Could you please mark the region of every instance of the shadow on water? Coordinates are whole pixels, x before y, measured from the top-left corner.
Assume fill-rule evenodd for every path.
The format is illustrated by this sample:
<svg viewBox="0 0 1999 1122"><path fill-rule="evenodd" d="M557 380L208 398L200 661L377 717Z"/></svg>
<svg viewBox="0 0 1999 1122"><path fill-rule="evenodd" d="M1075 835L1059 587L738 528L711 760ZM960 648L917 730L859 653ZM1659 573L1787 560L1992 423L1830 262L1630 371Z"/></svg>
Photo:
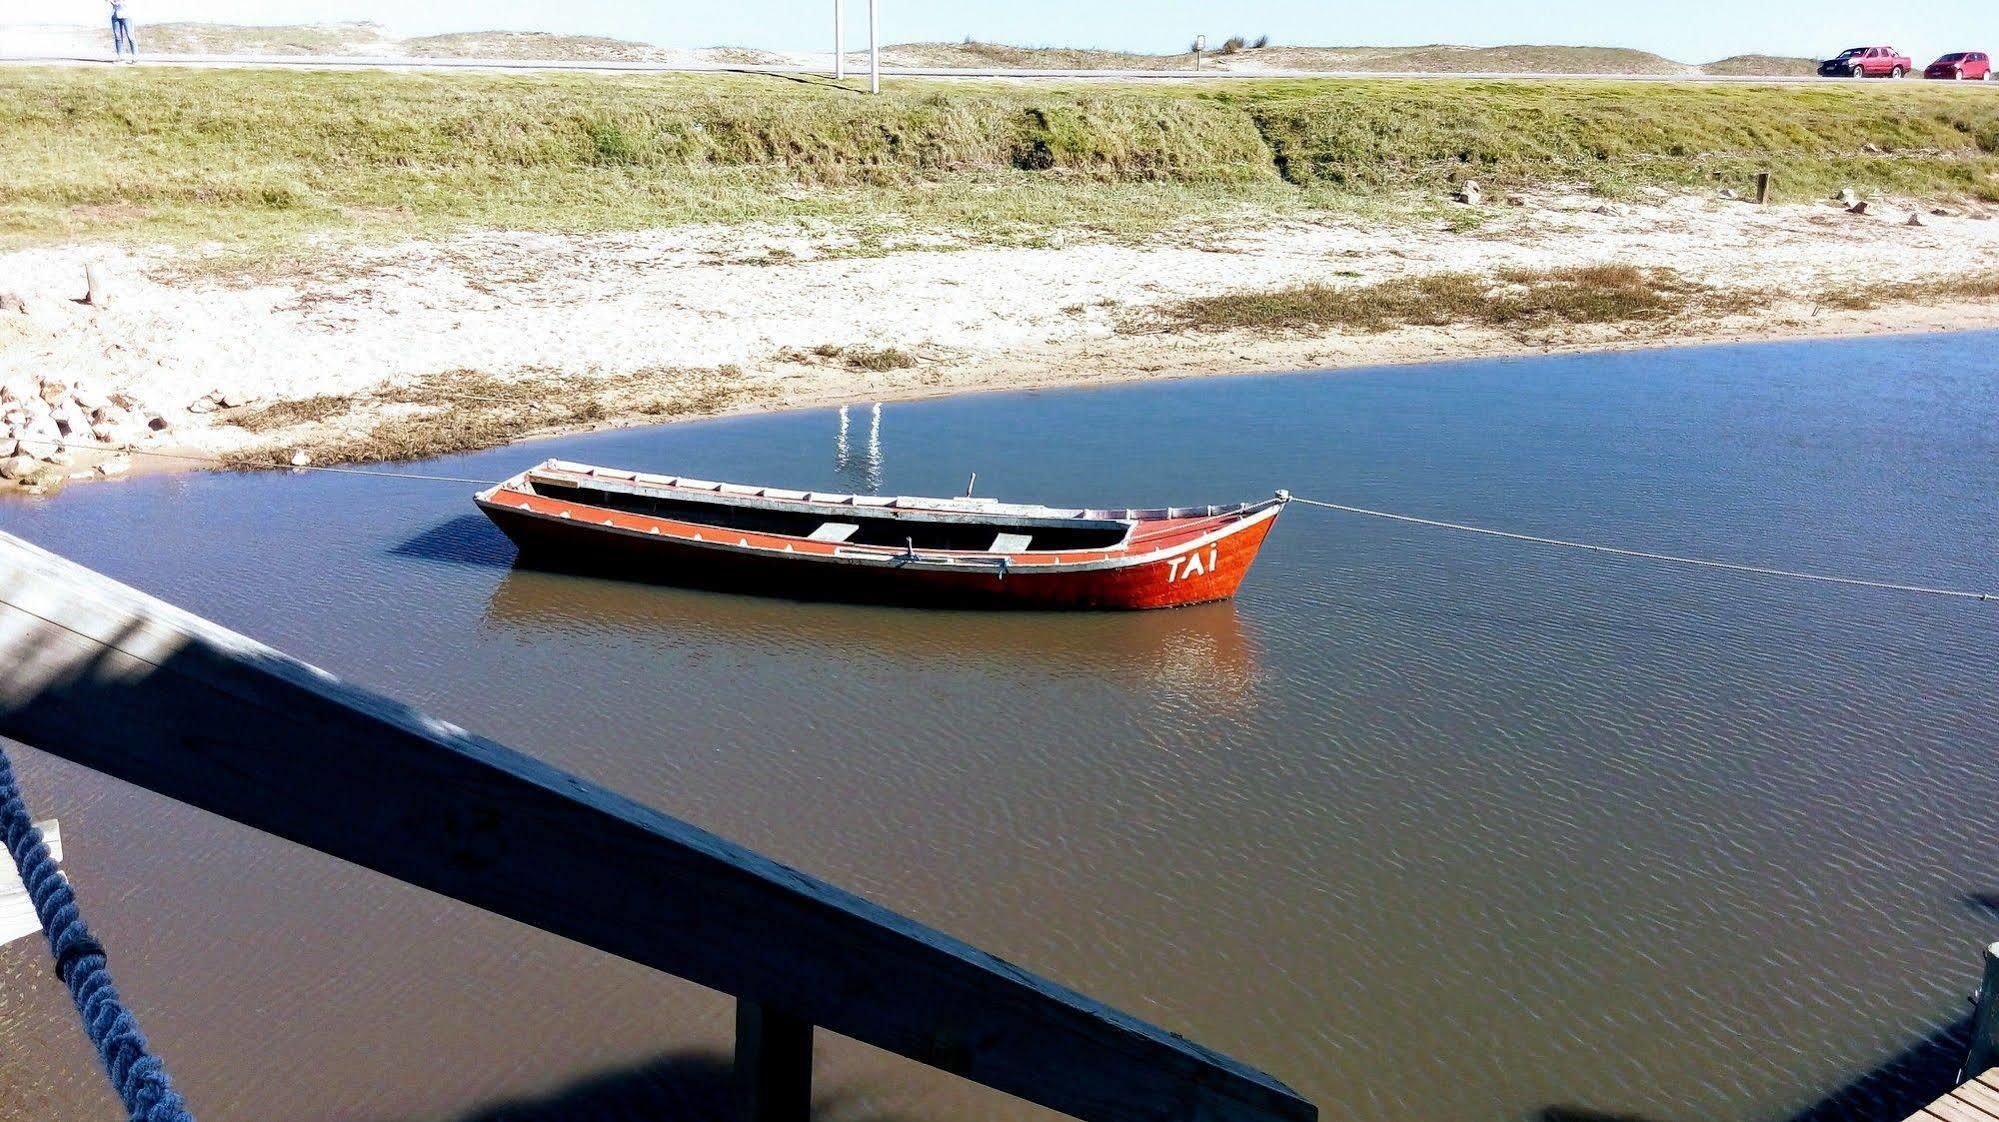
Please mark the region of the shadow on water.
<svg viewBox="0 0 1999 1122"><path fill-rule="evenodd" d="M1937 1028L1783 1120L1787 1122L1903 1122L1954 1087L1969 1046L1973 1017L1969 1013ZM1661 1122L1642 1115L1603 1111L1568 1105L1550 1105L1534 1115L1534 1122ZM1960 897L1962 905L1984 912L1999 912L1999 892L1971 891Z"/></svg>
<svg viewBox="0 0 1999 1122"><path fill-rule="evenodd" d="M1970 1036L1971 1018L1968 1014L1932 1032L1790 1118L1786 1122L1900 1122L1949 1090L1963 1061Z"/></svg>
<svg viewBox="0 0 1999 1122"><path fill-rule="evenodd" d="M1953 1087L1970 1037L1971 1017L1967 1015L1928 1034L1857 1077L1845 1083L1802 1110L1787 1117L1784 1122L1902 1122ZM1568 1105L1550 1105L1533 1116L1534 1122L1667 1122L1647 1116Z"/></svg>
<svg viewBox="0 0 1999 1122"><path fill-rule="evenodd" d="M489 1103L449 1117L450 1122L658 1122L667 1118L679 1122L740 1122L730 1058L714 1052L690 1052L662 1055L633 1066L591 1074L541 1094ZM811 1117L829 1122L905 1122L903 1117L864 1107L850 1092L834 1091L814 1096Z"/></svg>
<svg viewBox="0 0 1999 1122"><path fill-rule="evenodd" d="M1985 891L1967 892L1961 899L1966 906L1978 911L1994 914L1999 914L1999 892Z"/></svg>
<svg viewBox="0 0 1999 1122"><path fill-rule="evenodd" d="M1544 1108L1534 1115L1533 1122L1657 1122L1647 1116L1637 1114L1600 1111L1582 1107L1563 1105L1553 1105Z"/></svg>
<svg viewBox="0 0 1999 1122"><path fill-rule="evenodd" d="M391 556L461 565L504 569L512 566L516 552L512 543L484 515L468 514L455 517L425 530L388 549Z"/></svg>

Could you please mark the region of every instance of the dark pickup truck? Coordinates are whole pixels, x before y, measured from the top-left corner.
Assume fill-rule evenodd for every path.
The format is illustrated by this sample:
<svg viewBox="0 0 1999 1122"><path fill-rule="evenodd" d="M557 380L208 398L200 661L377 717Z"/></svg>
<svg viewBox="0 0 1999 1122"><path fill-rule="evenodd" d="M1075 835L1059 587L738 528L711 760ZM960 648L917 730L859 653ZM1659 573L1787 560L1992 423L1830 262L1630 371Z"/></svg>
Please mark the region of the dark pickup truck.
<svg viewBox="0 0 1999 1122"><path fill-rule="evenodd" d="M1879 46L1851 48L1819 64L1818 75L1828 77L1881 77L1900 78L1914 69L1912 59L1899 53L1892 47Z"/></svg>

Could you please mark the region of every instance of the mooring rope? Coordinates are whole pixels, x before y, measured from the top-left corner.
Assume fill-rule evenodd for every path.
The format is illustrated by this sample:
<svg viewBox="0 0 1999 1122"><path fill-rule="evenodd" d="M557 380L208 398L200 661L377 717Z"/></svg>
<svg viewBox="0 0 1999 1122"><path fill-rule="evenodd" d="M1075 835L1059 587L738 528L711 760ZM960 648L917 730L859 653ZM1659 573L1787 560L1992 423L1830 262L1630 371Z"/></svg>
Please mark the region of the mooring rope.
<svg viewBox="0 0 1999 1122"><path fill-rule="evenodd" d="M1519 533L1466 524L1431 519L1311 499L1292 495L1290 501L1357 515L1536 544L1659 562L1730 571L1756 575L1982 601L1999 599L1999 593L1945 588L1800 571L1660 553Z"/></svg>
<svg viewBox="0 0 1999 1122"><path fill-rule="evenodd" d="M96 1048L107 1073L132 1122L193 1122L193 1117L173 1087L161 1061L152 1054L134 1016L123 1005L109 975L105 951L87 929L68 881L60 874L39 830L34 826L4 748L0 750L0 834L19 871L53 953L57 975L69 991L80 1014L86 1034Z"/></svg>
<svg viewBox="0 0 1999 1122"><path fill-rule="evenodd" d="M1351 514L1548 546L1652 561L1770 577L1936 596L1987 601L1999 599L1999 592L1956 589L1793 570L1669 554L1513 532L1474 525L1432 519L1312 499L1283 492L1289 501ZM501 481L379 469L308 465L296 465L280 469L384 478L486 486L496 485ZM221 466L221 459L211 456L131 449L71 442L76 447L152 456Z"/></svg>

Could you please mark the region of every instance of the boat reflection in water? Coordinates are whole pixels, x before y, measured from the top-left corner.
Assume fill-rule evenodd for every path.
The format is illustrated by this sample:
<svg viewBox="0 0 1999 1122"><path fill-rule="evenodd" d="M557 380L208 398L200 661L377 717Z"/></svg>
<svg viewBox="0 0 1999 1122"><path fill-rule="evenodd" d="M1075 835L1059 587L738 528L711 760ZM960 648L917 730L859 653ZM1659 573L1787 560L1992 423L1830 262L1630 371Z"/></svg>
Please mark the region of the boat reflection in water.
<svg viewBox="0 0 1999 1122"><path fill-rule="evenodd" d="M1010 613L916 610L757 598L516 567L502 574L484 610L484 623L523 640L538 636L587 637L654 644L667 649L715 646L838 660L861 656L900 665L922 664L1004 675L1022 673L1100 677L1137 690L1160 691L1193 702L1247 701L1261 673L1254 635L1231 601L1161 612L1123 613Z"/></svg>

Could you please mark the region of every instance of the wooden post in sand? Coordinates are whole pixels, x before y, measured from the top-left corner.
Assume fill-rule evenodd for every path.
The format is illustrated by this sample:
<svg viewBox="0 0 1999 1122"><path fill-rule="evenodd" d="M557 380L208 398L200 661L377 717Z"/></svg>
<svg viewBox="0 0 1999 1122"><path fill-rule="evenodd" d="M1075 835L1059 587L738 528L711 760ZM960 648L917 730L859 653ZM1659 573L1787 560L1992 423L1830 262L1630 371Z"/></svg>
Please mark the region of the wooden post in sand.
<svg viewBox="0 0 1999 1122"><path fill-rule="evenodd" d="M93 307L102 308L108 304L109 296L98 267L93 263L85 265L85 274L87 291L85 301Z"/></svg>
<svg viewBox="0 0 1999 1122"><path fill-rule="evenodd" d="M1757 173L1756 186L1756 202L1760 205L1767 204L1771 185L1771 173L1767 171L1761 171Z"/></svg>
<svg viewBox="0 0 1999 1122"><path fill-rule="evenodd" d="M1999 943L1992 943L1985 948L1981 987L1976 996L1969 1043L1960 1082L1968 1081L1999 1065Z"/></svg>

